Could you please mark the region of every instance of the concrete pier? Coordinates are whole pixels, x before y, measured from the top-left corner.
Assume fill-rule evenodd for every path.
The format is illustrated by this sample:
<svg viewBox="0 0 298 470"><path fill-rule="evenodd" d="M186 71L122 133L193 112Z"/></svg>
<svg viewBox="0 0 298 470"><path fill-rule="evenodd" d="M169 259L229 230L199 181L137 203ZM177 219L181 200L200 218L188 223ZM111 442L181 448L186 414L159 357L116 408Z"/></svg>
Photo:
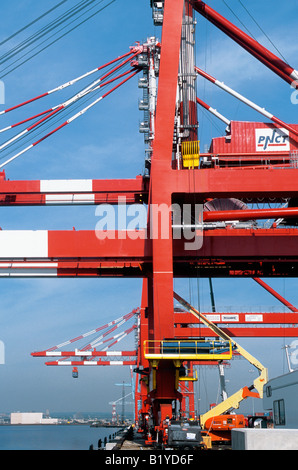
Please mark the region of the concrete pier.
<svg viewBox="0 0 298 470"><path fill-rule="evenodd" d="M247 429L232 429L232 450L298 450L298 429Z"/></svg>

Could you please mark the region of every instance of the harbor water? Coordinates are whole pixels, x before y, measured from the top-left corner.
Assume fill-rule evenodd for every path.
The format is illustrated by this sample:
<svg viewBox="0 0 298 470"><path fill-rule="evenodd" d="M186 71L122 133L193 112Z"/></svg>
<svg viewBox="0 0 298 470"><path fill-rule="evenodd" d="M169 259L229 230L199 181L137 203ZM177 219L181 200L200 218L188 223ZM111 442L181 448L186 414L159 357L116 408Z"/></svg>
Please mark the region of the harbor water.
<svg viewBox="0 0 298 470"><path fill-rule="evenodd" d="M0 450L88 450L91 444L95 450L98 448L98 441L101 440L103 445L105 437L108 441L110 437L120 429L118 428L91 427L88 425L4 425L0 427Z"/></svg>

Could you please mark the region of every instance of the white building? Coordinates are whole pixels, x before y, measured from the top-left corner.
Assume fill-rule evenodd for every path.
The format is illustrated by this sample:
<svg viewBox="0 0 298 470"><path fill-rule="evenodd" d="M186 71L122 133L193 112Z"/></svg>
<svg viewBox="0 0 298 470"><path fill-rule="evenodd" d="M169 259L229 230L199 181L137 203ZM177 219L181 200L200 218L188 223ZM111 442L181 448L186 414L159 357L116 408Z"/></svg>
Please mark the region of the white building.
<svg viewBox="0 0 298 470"><path fill-rule="evenodd" d="M58 419L56 418L43 418L43 413L35 412L27 412L23 413L21 412L17 412L15 413L11 413L10 418L10 424L13 425L17 425L21 424L25 425L40 424L58 424Z"/></svg>

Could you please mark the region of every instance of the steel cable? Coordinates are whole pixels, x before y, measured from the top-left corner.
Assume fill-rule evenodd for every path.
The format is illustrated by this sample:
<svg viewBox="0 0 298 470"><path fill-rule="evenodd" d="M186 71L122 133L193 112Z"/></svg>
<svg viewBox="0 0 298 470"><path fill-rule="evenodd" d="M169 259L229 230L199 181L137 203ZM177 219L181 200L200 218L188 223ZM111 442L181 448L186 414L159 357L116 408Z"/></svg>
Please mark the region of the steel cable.
<svg viewBox="0 0 298 470"><path fill-rule="evenodd" d="M94 81L89 82L87 86L85 86L79 90L76 94L69 97L63 102L66 103L77 97L71 104L68 104L67 109L74 109L76 108L75 104L80 105L81 102L86 103L92 99L92 92L98 91L96 85L100 84L100 88L109 84L113 80L121 78L117 75L120 70L123 74L121 75L129 73L130 66L129 59L125 59L125 62L121 65L120 63L120 68L111 64L107 69L104 76ZM48 110L48 113L45 112L40 114L47 114L60 106L56 104L56 106ZM46 122L42 122L39 126L33 130L40 129ZM55 117L58 115L54 115L47 122L47 123ZM32 127L38 122L38 120L33 122ZM106 81L108 77L110 80ZM89 93L85 93L86 90ZM58 114L61 115L60 111ZM1 152L2 154L5 152ZM1 150L1 144L0 147Z"/></svg>
<svg viewBox="0 0 298 470"><path fill-rule="evenodd" d="M9 41L15 37L19 34L24 31L37 22L52 12L63 4L67 2L69 0L64 0L60 2L60 3L53 7L37 18L11 35L1 42L0 41L0 46L1 46Z"/></svg>
<svg viewBox="0 0 298 470"><path fill-rule="evenodd" d="M47 39L43 41L21 57L3 69L2 72L10 68L7 72L0 75L0 80L21 66L25 64L30 60L38 55L45 50L76 29L101 12L110 5L117 0L112 0L98 10L80 22L51 42L43 47L43 48L39 50L23 61L15 66L16 67L11 68L10 67L35 50L47 41L57 34L65 29L65 27L61 28L59 31L52 35ZM105 0L101 0L98 2L87 11L89 11L97 6ZM87 12L82 13L76 20L86 14ZM76 21L74 20L69 23L68 26Z"/></svg>
<svg viewBox="0 0 298 470"><path fill-rule="evenodd" d="M87 96L83 95L79 100L75 101L66 108L58 110L57 114L52 114L49 119L44 121L39 125L31 131L23 135L16 141L11 144L7 149L7 151L1 152L0 161L8 157L18 149L22 147L24 143L31 141L32 143L32 139L37 137L43 134L43 137L37 142L33 144L29 144L34 146L46 138L50 135L58 130L58 127L45 136L44 133L45 131L63 120L63 124L59 128L67 124L66 119L71 121L74 117L72 113L79 107L81 108L82 102L83 105L92 99L93 95L92 91L98 91L95 89L90 91ZM107 92L101 97L96 100L87 107L90 108L104 97L111 93L115 89L130 78L138 72L135 72L126 79L118 85ZM5 164L10 162L8 160ZM68 116L72 116L69 119ZM4 167L4 164L0 165Z"/></svg>
<svg viewBox="0 0 298 470"><path fill-rule="evenodd" d="M77 8L84 2L80 2L80 3L57 18L42 28L38 31L27 38L13 48L12 48L0 57L0 64L5 62L23 50L28 47L46 34L51 31L57 26L65 22L75 14L76 10L81 11L82 10ZM87 0L86 7L91 3L96 0Z"/></svg>

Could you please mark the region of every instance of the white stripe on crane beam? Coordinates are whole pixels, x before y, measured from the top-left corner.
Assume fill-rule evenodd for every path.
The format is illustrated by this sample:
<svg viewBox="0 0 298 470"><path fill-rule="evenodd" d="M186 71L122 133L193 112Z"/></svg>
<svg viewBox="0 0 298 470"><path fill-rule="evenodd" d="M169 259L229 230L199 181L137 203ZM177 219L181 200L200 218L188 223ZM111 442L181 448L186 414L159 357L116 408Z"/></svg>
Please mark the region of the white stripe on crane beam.
<svg viewBox="0 0 298 470"><path fill-rule="evenodd" d="M100 361L79 361L79 365L76 361L57 361L52 365L61 366L70 366L74 365L74 362L76 362L76 365L79 366L97 366L102 365ZM107 362L112 366L117 366L124 365L123 362L123 361L102 361L106 364L102 364L107 366Z"/></svg>
<svg viewBox="0 0 298 470"><path fill-rule="evenodd" d="M48 258L48 231L44 230L37 231L23 230L0 230L0 259L10 258L14 259L21 258Z"/></svg>
<svg viewBox="0 0 298 470"><path fill-rule="evenodd" d="M55 262L50 262L46 263L40 262L0 262L0 269L5 268L12 268L10 269L20 268L24 269L31 268L39 268L37 269L44 268L57 268L59 263Z"/></svg>
<svg viewBox="0 0 298 470"><path fill-rule="evenodd" d="M110 365L123 365L123 361L110 361Z"/></svg>
<svg viewBox="0 0 298 470"><path fill-rule="evenodd" d="M49 205L68 204L86 204L86 203L90 204L90 203L94 204L95 202L95 195L93 194L86 194L81 194L46 194L45 199L45 203Z"/></svg>
<svg viewBox="0 0 298 470"><path fill-rule="evenodd" d="M42 269L44 268L36 269L31 269L33 268L27 269L10 269L0 270L0 277L17 277L21 278L26 277L57 277L57 269Z"/></svg>
<svg viewBox="0 0 298 470"><path fill-rule="evenodd" d="M92 192L93 180L91 179L84 180L40 180L40 192L44 193L48 193L53 192L58 193L81 192Z"/></svg>

